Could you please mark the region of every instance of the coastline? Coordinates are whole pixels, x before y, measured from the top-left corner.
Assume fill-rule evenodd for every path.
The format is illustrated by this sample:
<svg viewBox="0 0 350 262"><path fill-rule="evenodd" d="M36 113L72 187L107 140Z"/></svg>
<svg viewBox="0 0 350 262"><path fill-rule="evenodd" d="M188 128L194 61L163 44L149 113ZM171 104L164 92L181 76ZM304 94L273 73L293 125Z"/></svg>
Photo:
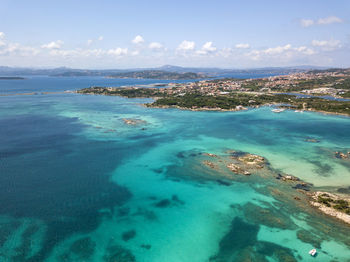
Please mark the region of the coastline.
<svg viewBox="0 0 350 262"><path fill-rule="evenodd" d="M348 197L340 197L339 195L332 193L321 191L316 191L308 195L311 197L310 202L311 206L315 207L320 211L325 214L329 216L334 217L346 223L350 226L350 215L335 209L334 207L328 204L327 205L325 200L325 203L321 203L320 199L321 199L321 201L323 196L330 197L327 199L333 199L330 201L344 201L349 202L350 198Z"/></svg>

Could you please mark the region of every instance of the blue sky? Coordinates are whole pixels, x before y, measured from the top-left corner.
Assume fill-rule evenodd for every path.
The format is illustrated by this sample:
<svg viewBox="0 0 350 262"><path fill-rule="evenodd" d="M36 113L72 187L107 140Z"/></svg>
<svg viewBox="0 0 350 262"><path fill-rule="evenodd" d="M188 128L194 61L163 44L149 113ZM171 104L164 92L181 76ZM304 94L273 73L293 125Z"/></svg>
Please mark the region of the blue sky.
<svg viewBox="0 0 350 262"><path fill-rule="evenodd" d="M189 0L163 1L150 0L144 1L129 0L125 1L69 1L65 0L53 1L0 0L0 65L9 66L25 66L48 67L65 66L83 68L110 68L151 67L169 64L185 66L237 68L277 66L312 65L350 67L350 0L297 0L289 1L239 0L193 1Z"/></svg>

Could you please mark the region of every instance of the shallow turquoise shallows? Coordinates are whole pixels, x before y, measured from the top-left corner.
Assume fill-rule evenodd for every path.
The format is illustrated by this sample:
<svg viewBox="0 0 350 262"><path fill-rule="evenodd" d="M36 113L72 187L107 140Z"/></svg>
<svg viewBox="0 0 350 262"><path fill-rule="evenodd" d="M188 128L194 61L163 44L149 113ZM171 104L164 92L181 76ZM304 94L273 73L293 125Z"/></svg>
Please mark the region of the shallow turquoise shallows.
<svg viewBox="0 0 350 262"><path fill-rule="evenodd" d="M274 179L277 173L294 175L313 185L312 190L350 190L350 162L335 158L334 151L350 151L350 118L316 113L287 111L277 114L267 107L236 112L197 112L172 109L153 109L141 105L152 100L62 93L45 94L41 92L72 90L98 84L111 85L135 84L131 80L127 83L95 78L72 78L62 79L39 77L16 82L4 81L0 84L0 104L0 261L104 261L187 262L221 261L350 261L350 227L322 214L308 205L305 198L296 201L293 197L300 193L287 184ZM261 155L268 160L270 173L264 175L238 176L233 180L218 179L217 171L201 165L201 153L225 155L228 149ZM127 125L123 119L145 120L139 125ZM311 257L308 253L313 247L319 251L316 258ZM35 95L19 95L19 93L40 92ZM137 80L137 84L149 84L153 82Z"/></svg>

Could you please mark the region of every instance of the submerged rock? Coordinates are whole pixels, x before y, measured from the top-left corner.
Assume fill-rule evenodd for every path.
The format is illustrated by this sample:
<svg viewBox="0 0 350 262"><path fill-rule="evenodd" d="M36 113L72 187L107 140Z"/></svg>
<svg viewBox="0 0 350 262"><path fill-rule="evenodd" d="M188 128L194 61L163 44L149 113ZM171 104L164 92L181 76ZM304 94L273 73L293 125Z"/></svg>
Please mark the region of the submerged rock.
<svg viewBox="0 0 350 262"><path fill-rule="evenodd" d="M213 162L206 160L202 161L203 164L213 169L216 169L217 168L217 164L216 166Z"/></svg>
<svg viewBox="0 0 350 262"><path fill-rule="evenodd" d="M141 245L140 246L140 247L148 250L151 248L151 245L147 244L143 244Z"/></svg>
<svg viewBox="0 0 350 262"><path fill-rule="evenodd" d="M290 217L286 215L282 212L271 206L268 207L270 208L264 208L259 206L252 203L247 203L247 204L243 206L243 210L244 214L248 221L249 222L260 225L264 225L273 228L289 229L293 229L296 227L294 223L290 218Z"/></svg>
<svg viewBox="0 0 350 262"><path fill-rule="evenodd" d="M298 231L297 232L297 238L302 241L306 243L308 243L312 245L313 247L317 248L321 248L321 246L322 240L316 236L316 235L309 231L303 229Z"/></svg>
<svg viewBox="0 0 350 262"><path fill-rule="evenodd" d="M135 256L131 253L131 251L119 245L109 245L108 249L107 247L106 253L103 257L104 261L107 262L135 262L136 260Z"/></svg>
<svg viewBox="0 0 350 262"><path fill-rule="evenodd" d="M218 179L215 181L221 185L228 186L232 185L231 184L230 182L219 179Z"/></svg>
<svg viewBox="0 0 350 262"><path fill-rule="evenodd" d="M86 237L76 241L71 245L70 250L72 252L78 255L80 259L85 260L89 258L93 255L95 249L96 243L89 238L90 237Z"/></svg>
<svg viewBox="0 0 350 262"><path fill-rule="evenodd" d="M303 141L307 142L314 143L319 143L320 141L320 140L313 138L308 138Z"/></svg>
<svg viewBox="0 0 350 262"><path fill-rule="evenodd" d="M218 156L216 154L208 153L203 153L204 156L207 156L217 158Z"/></svg>
<svg viewBox="0 0 350 262"><path fill-rule="evenodd" d="M171 202L169 199L164 199L154 204L155 207L161 208L165 208L169 206L170 206Z"/></svg>
<svg viewBox="0 0 350 262"><path fill-rule="evenodd" d="M128 241L136 236L136 231L134 230L130 230L125 232L122 234L122 239L127 242Z"/></svg>
<svg viewBox="0 0 350 262"><path fill-rule="evenodd" d="M310 191L310 185L306 183L303 182L303 183L296 184L296 185L291 188L307 191Z"/></svg>
<svg viewBox="0 0 350 262"><path fill-rule="evenodd" d="M121 119L123 120L125 124L130 125L137 125L146 124L147 122L147 121L140 119L130 119L125 118Z"/></svg>

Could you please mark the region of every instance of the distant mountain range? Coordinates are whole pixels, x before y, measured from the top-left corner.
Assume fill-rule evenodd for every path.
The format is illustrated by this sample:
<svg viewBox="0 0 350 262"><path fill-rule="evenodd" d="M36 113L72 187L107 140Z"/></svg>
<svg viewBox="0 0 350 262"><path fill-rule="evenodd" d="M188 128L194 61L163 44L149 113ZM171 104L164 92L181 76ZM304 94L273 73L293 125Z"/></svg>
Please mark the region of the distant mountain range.
<svg viewBox="0 0 350 262"><path fill-rule="evenodd" d="M286 74L298 72L303 72L311 70L319 70L326 69L325 67L311 66L279 67L254 68L248 69L233 69L211 68L181 67L179 66L166 65L156 68L145 68L123 69L111 69L99 70L79 69L75 69L64 67L49 69L23 68L0 66L0 76L25 76L38 75L64 77L87 76L118 77L119 78L126 78L130 77L137 78L164 79L196 79L206 77L225 77L231 75L243 75L247 74L266 75L271 75Z"/></svg>
<svg viewBox="0 0 350 262"><path fill-rule="evenodd" d="M107 76L110 78L131 78L152 79L171 80L192 79L196 79L205 78L208 76L207 75L199 73L187 72L172 72L161 70L141 70L143 71L122 72Z"/></svg>

